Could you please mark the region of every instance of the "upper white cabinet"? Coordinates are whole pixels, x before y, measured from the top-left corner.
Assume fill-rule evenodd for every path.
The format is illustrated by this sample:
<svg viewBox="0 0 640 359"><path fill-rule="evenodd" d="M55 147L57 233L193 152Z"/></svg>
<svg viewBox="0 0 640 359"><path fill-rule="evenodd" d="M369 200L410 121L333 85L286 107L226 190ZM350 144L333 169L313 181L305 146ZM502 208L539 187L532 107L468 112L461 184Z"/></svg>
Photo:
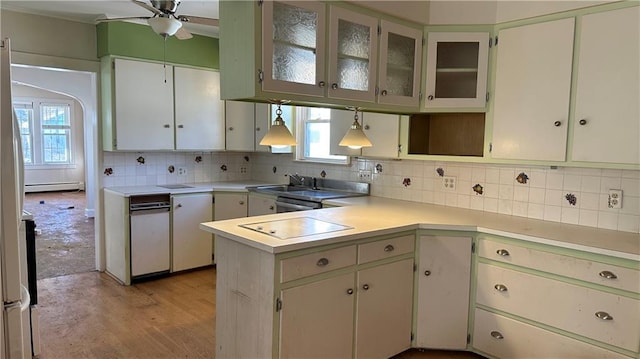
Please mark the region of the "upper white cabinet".
<svg viewBox="0 0 640 359"><path fill-rule="evenodd" d="M392 158L398 157L400 115L391 114L369 113L358 112L359 120L364 132L372 143L372 147L364 147L361 149L353 149L338 145L354 121L354 112L345 110L331 110L330 143L330 148L331 154L336 155L363 156L369 157Z"/></svg>
<svg viewBox="0 0 640 359"><path fill-rule="evenodd" d="M222 93L225 99L257 100L263 102L273 98L291 100L297 102L367 107L372 109L414 112L419 110L419 83L422 54L422 25L390 22L386 16L368 10L360 12L356 6L339 2L303 1L278 1L252 2L229 1L220 3L220 54ZM258 29L247 29L247 25L261 27Z"/></svg>
<svg viewBox="0 0 640 359"><path fill-rule="evenodd" d="M384 20L381 20L381 27L378 86L378 102L382 104L414 106L419 106L420 83L421 67L422 31Z"/></svg>
<svg viewBox="0 0 640 359"><path fill-rule="evenodd" d="M577 161L635 164L640 163L640 35L640 6L583 16L579 44L575 109L572 160Z"/></svg>
<svg viewBox="0 0 640 359"><path fill-rule="evenodd" d="M308 1L289 2L275 1L266 1L262 3L263 9L262 15L263 31L262 43L263 47L263 82L262 86L265 91L296 93L314 96L324 96L325 76L325 24L326 8L323 3Z"/></svg>
<svg viewBox="0 0 640 359"><path fill-rule="evenodd" d="M190 68L174 67L175 107L176 149L197 151L206 150L219 150L224 149L224 124L222 117L224 102L220 100L219 76L218 72Z"/></svg>
<svg viewBox="0 0 640 359"><path fill-rule="evenodd" d="M485 107L486 99L489 40L489 32L428 32L427 39L426 78L425 99L425 108L430 109L434 108Z"/></svg>
<svg viewBox="0 0 640 359"><path fill-rule="evenodd" d="M195 151L224 149L224 137L223 104L219 98L219 73L214 71L177 67L153 63L120 59L107 59L103 75L103 130L105 150L191 150Z"/></svg>
<svg viewBox="0 0 640 359"><path fill-rule="evenodd" d="M255 139L255 107L253 103L236 101L225 101L225 117L226 149L230 151L254 151Z"/></svg>
<svg viewBox="0 0 640 359"><path fill-rule="evenodd" d="M165 67L161 64L119 59L114 59L113 64L113 104L104 104L104 106L112 106L113 115L111 119L114 136L112 143L104 142L108 149L127 150L174 150L174 129L173 72L173 66Z"/></svg>
<svg viewBox="0 0 640 359"><path fill-rule="evenodd" d="M574 25L574 18L560 20L500 30L498 36L494 110L493 121L492 158L507 159L565 161L573 53Z"/></svg>
<svg viewBox="0 0 640 359"><path fill-rule="evenodd" d="M376 84L378 32L377 33L378 19L332 5L330 11L329 78L330 86L328 95L333 98L350 99L371 102L375 102L376 96Z"/></svg>

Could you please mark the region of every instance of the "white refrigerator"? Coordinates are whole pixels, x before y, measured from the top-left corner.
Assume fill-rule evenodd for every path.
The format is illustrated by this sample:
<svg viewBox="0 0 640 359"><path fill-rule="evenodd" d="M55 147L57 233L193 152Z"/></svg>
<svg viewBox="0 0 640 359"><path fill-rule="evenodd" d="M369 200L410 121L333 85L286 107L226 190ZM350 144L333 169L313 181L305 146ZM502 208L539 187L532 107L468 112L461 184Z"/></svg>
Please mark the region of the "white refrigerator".
<svg viewBox="0 0 640 359"><path fill-rule="evenodd" d="M0 69L0 283L3 306L0 312L0 337L1 343L0 354L2 359L33 358L32 339L31 298L28 290L27 275L26 243L22 209L24 192L23 177L24 172L21 141L13 111L11 92L11 74L10 39L1 40Z"/></svg>

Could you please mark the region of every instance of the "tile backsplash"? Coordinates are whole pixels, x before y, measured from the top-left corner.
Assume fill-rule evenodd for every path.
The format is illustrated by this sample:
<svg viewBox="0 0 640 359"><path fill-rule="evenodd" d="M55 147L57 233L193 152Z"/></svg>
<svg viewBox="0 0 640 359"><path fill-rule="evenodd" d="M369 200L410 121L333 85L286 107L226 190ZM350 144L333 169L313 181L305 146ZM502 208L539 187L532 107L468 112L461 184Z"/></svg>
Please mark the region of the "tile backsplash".
<svg viewBox="0 0 640 359"><path fill-rule="evenodd" d="M323 171L327 178L356 181L365 181L359 177L359 171L371 171L371 194L376 196L442 205L572 224L629 232L640 233L640 171L585 168L553 168L536 166L523 166L407 160L382 160L354 158L350 165L332 165L293 161L290 154L246 153L181 153L171 152L129 153L103 152L103 183L105 187L116 186L188 183L252 179L276 183L288 183L287 173L321 177ZM608 209L610 189L621 189L623 193L622 209ZM448 180L455 178L453 189Z"/></svg>
<svg viewBox="0 0 640 359"><path fill-rule="evenodd" d="M640 171L585 168L553 168L536 166L523 166L406 160L352 159L351 165L326 165L292 161L290 155L252 154L252 179L287 183L286 172L319 177L323 170L328 178L359 181L359 170L371 171L371 194L376 196L464 208L557 222L630 232L640 233ZM622 209L608 209L608 189L621 189L623 193ZM445 179L455 178L454 187L444 187ZM376 172L376 167L383 169Z"/></svg>

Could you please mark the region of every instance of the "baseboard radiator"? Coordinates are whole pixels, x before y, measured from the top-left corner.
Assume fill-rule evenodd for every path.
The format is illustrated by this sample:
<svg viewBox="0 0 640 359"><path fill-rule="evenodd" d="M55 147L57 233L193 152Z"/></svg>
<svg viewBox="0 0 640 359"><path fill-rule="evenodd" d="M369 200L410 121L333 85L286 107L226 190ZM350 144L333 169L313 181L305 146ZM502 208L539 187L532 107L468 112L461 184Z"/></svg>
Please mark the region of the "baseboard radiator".
<svg viewBox="0 0 640 359"><path fill-rule="evenodd" d="M38 184L25 184L25 193L36 192L59 191L78 190L84 190L84 182L66 182L62 183L58 183Z"/></svg>

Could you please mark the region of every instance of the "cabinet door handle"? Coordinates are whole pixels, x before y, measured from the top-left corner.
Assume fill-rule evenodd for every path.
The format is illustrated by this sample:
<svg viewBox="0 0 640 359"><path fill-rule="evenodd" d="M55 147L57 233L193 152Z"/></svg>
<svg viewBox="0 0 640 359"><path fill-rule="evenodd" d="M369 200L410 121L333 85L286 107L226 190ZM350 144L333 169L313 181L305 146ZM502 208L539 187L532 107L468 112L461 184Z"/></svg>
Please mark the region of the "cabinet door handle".
<svg viewBox="0 0 640 359"><path fill-rule="evenodd" d="M599 274L599 276L607 279L617 279L617 277L613 272L607 271L601 271Z"/></svg>
<svg viewBox="0 0 640 359"><path fill-rule="evenodd" d="M431 271L427 270L425 270L424 275L426 276L430 276L431 275Z"/></svg>
<svg viewBox="0 0 640 359"><path fill-rule="evenodd" d="M261 128L260 127L256 127L256 132L257 132L261 131Z"/></svg>
<svg viewBox="0 0 640 359"><path fill-rule="evenodd" d="M338 89L338 84L336 83L332 83L331 88L334 90Z"/></svg>
<svg viewBox="0 0 640 359"><path fill-rule="evenodd" d="M324 267L328 265L329 264L329 260L326 258L322 258L317 261L317 266L322 267Z"/></svg>
<svg viewBox="0 0 640 359"><path fill-rule="evenodd" d="M595 315L596 317L602 320L606 320L608 321L613 320L613 317L607 313L602 311L598 311L600 312L596 312Z"/></svg>
<svg viewBox="0 0 640 359"><path fill-rule="evenodd" d="M182 204L177 204L176 208L181 208L182 206Z"/></svg>
<svg viewBox="0 0 640 359"><path fill-rule="evenodd" d="M275 208L273 205L269 207L270 210L274 210Z"/></svg>
<svg viewBox="0 0 640 359"><path fill-rule="evenodd" d="M235 129L232 127L227 128L230 130L228 131L232 131Z"/></svg>
<svg viewBox="0 0 640 359"><path fill-rule="evenodd" d="M429 95L427 98L429 99L427 100L431 100L430 101L434 99L434 96L433 95Z"/></svg>
<svg viewBox="0 0 640 359"><path fill-rule="evenodd" d="M366 130L370 130L370 126L368 124L364 126L365 131Z"/></svg>
<svg viewBox="0 0 640 359"><path fill-rule="evenodd" d="M388 90L382 90L381 93L382 96L386 96L388 92L386 91Z"/></svg>
<svg viewBox="0 0 640 359"><path fill-rule="evenodd" d="M562 123L561 121L555 121L554 124L555 127L560 127Z"/></svg>
<svg viewBox="0 0 640 359"><path fill-rule="evenodd" d="M384 249L385 252L391 252L395 250L393 249L395 249L393 245L390 244L384 247Z"/></svg>
<svg viewBox="0 0 640 359"><path fill-rule="evenodd" d="M587 120L585 119L581 119L580 121L579 119L579 124L583 126L587 124Z"/></svg>
<svg viewBox="0 0 640 359"><path fill-rule="evenodd" d="M355 291L351 288L350 288L345 292L349 295L352 295L354 292Z"/></svg>
<svg viewBox="0 0 640 359"><path fill-rule="evenodd" d="M170 128L170 125L168 124L166 124L162 127L166 128Z"/></svg>
<svg viewBox="0 0 640 359"><path fill-rule="evenodd" d="M241 205L244 205L246 203L243 201L239 201L240 206Z"/></svg>
<svg viewBox="0 0 640 359"><path fill-rule="evenodd" d="M320 88L324 88L326 84L325 81L320 81L319 80L318 85Z"/></svg>
<svg viewBox="0 0 640 359"><path fill-rule="evenodd" d="M497 254L504 257L507 256L511 255L510 254L506 249L500 249L496 251Z"/></svg>
<svg viewBox="0 0 640 359"><path fill-rule="evenodd" d="M180 124L179 126L178 124L178 128L184 128L184 125Z"/></svg>
<svg viewBox="0 0 640 359"><path fill-rule="evenodd" d="M498 291L500 292L504 292L508 291L508 289L505 285L501 284L497 284L493 287Z"/></svg>
<svg viewBox="0 0 640 359"><path fill-rule="evenodd" d="M367 291L365 290L369 290L369 288L370 288L368 284L365 284L362 286L363 290Z"/></svg>
<svg viewBox="0 0 640 359"><path fill-rule="evenodd" d="M492 337L496 339L500 339L499 340L504 338L504 337L500 332L496 331L492 331L491 334Z"/></svg>

